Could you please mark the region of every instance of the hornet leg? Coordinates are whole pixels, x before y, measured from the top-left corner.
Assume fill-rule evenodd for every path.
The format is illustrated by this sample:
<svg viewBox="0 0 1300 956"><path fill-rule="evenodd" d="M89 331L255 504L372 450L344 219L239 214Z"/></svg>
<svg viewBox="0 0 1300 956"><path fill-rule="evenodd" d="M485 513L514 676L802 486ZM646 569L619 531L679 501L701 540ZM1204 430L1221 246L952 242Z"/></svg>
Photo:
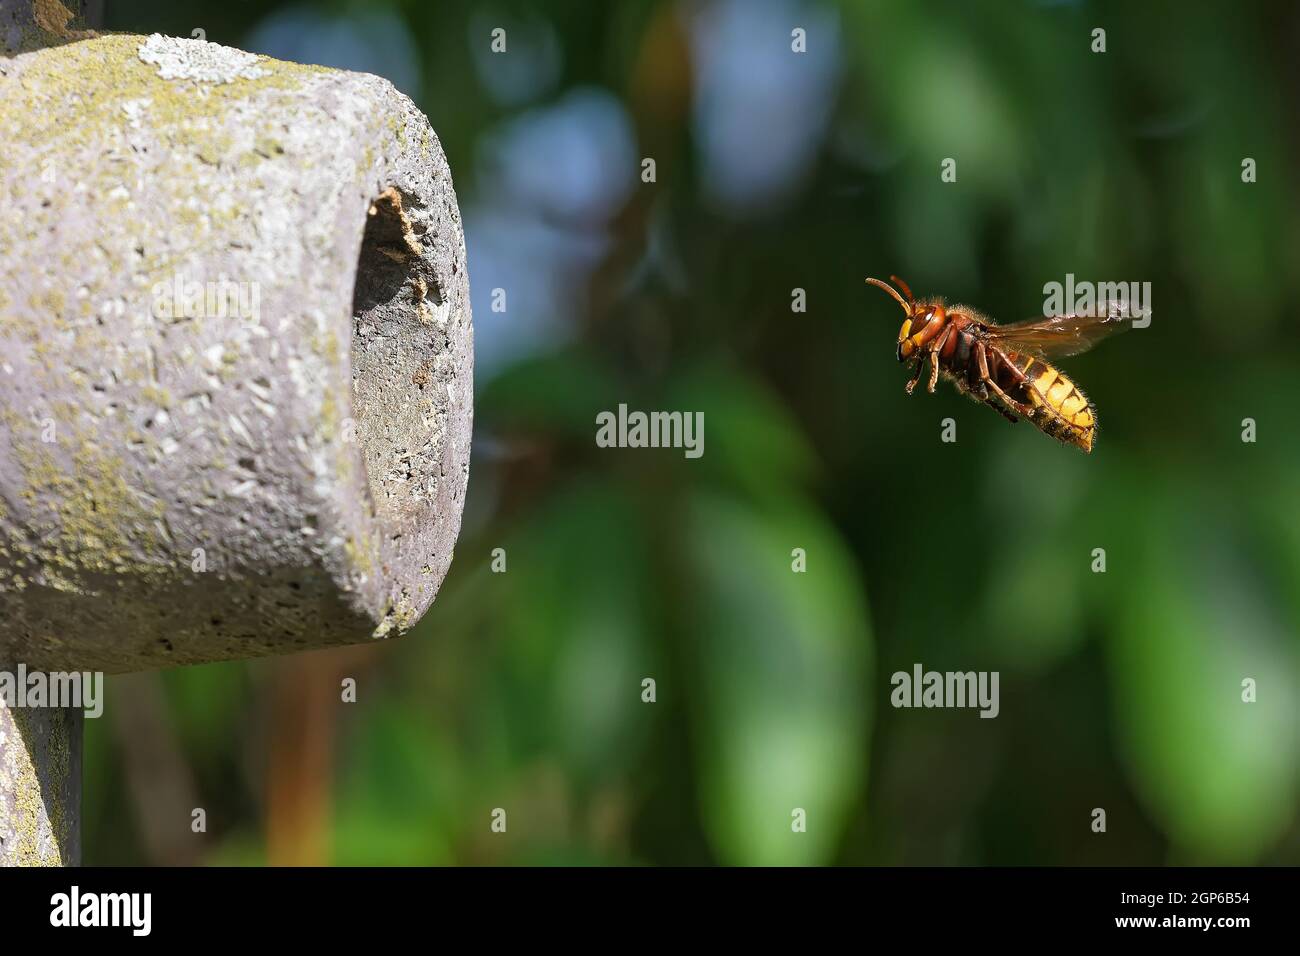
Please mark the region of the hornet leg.
<svg viewBox="0 0 1300 956"><path fill-rule="evenodd" d="M952 326L950 325L935 341L935 345L927 351L931 370L927 388L929 393L935 393L939 374L939 354L947 342L952 333Z"/></svg>
<svg viewBox="0 0 1300 956"><path fill-rule="evenodd" d="M919 382L923 374L925 366L925 357L918 357L915 373L909 382L906 383L905 390L908 395L912 394L914 389Z"/></svg>
<svg viewBox="0 0 1300 956"><path fill-rule="evenodd" d="M996 382L989 373L986 349L982 342L976 342L976 358L981 382L987 387L1012 410L1027 418L1032 418L1035 411L1028 406L1011 398Z"/></svg>

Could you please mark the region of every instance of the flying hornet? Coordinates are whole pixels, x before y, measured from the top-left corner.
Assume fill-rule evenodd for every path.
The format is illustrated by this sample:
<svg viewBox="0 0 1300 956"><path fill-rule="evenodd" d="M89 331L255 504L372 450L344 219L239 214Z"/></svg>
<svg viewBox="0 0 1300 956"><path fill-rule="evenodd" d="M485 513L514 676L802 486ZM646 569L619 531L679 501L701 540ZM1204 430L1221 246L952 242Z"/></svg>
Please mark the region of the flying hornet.
<svg viewBox="0 0 1300 956"><path fill-rule="evenodd" d="M1101 302L1094 312L1050 317L1001 326L965 305L947 307L940 298L916 302L908 285L896 276L889 277L903 292L874 277L865 280L889 293L906 312L897 341L897 358L901 363L916 362L915 373L905 388L910 396L929 366L928 392L934 393L939 376L952 380L958 390L991 407L1013 423L1023 417L1052 438L1091 452L1097 428L1096 410L1076 384L1047 360L1082 353L1110 335L1132 325L1124 303L1116 301Z"/></svg>

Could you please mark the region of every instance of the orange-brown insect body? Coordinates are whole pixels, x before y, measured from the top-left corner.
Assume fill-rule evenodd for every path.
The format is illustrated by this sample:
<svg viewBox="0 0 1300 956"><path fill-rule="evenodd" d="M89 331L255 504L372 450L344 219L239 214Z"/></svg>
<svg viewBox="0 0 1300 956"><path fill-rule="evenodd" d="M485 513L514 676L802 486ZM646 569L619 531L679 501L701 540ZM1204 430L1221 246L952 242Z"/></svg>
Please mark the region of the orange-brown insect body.
<svg viewBox="0 0 1300 956"><path fill-rule="evenodd" d="M941 299L915 301L905 282L891 276L906 294L906 300L888 284L874 279L866 280L890 292L907 313L898 335L897 356L900 362L916 361L916 372L905 389L910 394L929 366L928 390L933 392L939 376L952 380L958 390L991 407L1014 423L1022 416L1052 438L1091 452L1097 424L1095 411L1080 389L1043 357L1047 347L1019 350L1013 347L1019 334L1025 336L1024 341L1051 341L1053 336L1078 352L1087 347L1086 334L1099 338L1095 330L1109 322L1113 327L1122 317L1106 314L1098 318L1069 316L1011 327L997 325L974 310L964 306L947 307Z"/></svg>

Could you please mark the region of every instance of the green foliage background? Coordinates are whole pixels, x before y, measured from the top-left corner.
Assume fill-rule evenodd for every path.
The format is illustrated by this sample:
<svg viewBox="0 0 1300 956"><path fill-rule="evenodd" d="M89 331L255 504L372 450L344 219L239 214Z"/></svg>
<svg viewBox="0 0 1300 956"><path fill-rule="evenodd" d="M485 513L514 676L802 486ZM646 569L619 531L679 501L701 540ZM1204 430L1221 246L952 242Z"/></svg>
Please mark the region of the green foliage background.
<svg viewBox="0 0 1300 956"><path fill-rule="evenodd" d="M605 222L545 225L604 237L582 271L561 275L545 334L478 370L475 451L464 532L442 594L414 635L367 650L109 679L109 705L152 687L152 746L104 719L87 730L86 861L386 864L1073 864L1300 863L1297 790L1300 749L1300 465L1295 73L1300 16L1291 4L826 2L732 4L732 29L754 17L753 83L789 48L791 28L808 28L810 64L835 49L807 162L779 196L741 208L718 202L705 168L694 16L709 5L683 2L394 3L108 2L108 27L245 45L270 15L399 23L416 55L419 102L443 141L469 225L476 207L512 203L486 156L513 122L593 89L622 103L635 147L618 205ZM1045 281L1151 281L1154 323L1064 364L1097 403L1102 428L1092 457L1056 444L944 389L907 398L894 352L899 310L862 278L890 274L1009 322L1038 313ZM919 662L929 669L1001 671L1001 715L891 709L889 675ZM618 406L703 411L706 454L595 448L595 415ZM530 36L552 38L551 81L515 105L494 98L473 51L499 23L525 56ZM515 337L512 312L529 306L471 239L469 269L476 292L507 286L511 311L475 313L480 345ZM284 687L308 688L321 703L307 717L281 703ZM774 150L791 128L778 102L763 133ZM188 847L191 801L208 811L198 853ZM337 704L340 675L358 678L359 702ZM657 182L639 182L640 157L656 158ZM507 834L488 832L494 807L508 810ZM808 833L791 833L791 808L807 810ZM940 162L957 158L958 182L940 182ZM957 420L957 443L939 442L944 417ZM490 572L492 549L506 549L508 573ZM657 679L657 703L641 703L644 676ZM1258 702L1241 702L1242 678L1258 681ZM790 572L794 547L807 549L807 573ZM1258 183L1242 183L1242 158L1258 162ZM1107 550L1107 573L1090 572L1094 547ZM1104 836L1090 830L1094 807L1109 814ZM791 312L793 288L807 290L807 313ZM1107 52L1090 51L1094 27L1107 30ZM1257 421L1258 442L1242 443L1242 419ZM325 754L295 770L284 754ZM531 255L522 228L510 255Z"/></svg>

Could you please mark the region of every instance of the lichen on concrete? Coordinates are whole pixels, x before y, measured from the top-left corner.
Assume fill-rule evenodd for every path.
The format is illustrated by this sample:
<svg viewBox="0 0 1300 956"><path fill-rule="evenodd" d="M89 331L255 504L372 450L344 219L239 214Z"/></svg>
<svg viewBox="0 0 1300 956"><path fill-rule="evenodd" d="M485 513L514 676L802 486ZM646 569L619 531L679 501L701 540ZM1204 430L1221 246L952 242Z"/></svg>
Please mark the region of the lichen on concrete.
<svg viewBox="0 0 1300 956"><path fill-rule="evenodd" d="M80 750L83 718L79 711L59 709L10 709L0 700L0 866L76 866L80 861L79 807L80 799Z"/></svg>
<svg viewBox="0 0 1300 956"><path fill-rule="evenodd" d="M206 83L229 83L239 79L258 79L268 73L257 65L260 58L254 54L197 39L183 39L153 34L139 47L138 54L141 61L158 66L158 75L165 80L191 80Z"/></svg>

